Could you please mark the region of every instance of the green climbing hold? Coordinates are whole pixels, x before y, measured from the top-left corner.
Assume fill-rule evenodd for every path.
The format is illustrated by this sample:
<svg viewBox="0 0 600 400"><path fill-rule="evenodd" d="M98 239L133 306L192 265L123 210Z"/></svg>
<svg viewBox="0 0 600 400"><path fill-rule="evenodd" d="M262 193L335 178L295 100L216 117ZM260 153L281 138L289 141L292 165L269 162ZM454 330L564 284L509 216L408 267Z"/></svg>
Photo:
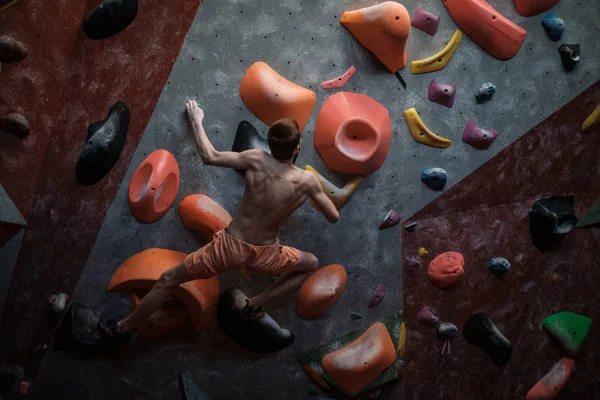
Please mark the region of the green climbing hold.
<svg viewBox="0 0 600 400"><path fill-rule="evenodd" d="M547 317L542 321L542 325L558 340L562 343L565 348L573 355L577 354L583 345L588 334L592 323L591 319L585 316L565 311Z"/></svg>
<svg viewBox="0 0 600 400"><path fill-rule="evenodd" d="M600 223L600 197L595 200L595 201L582 218L576 226L577 228L582 227L594 224Z"/></svg>
<svg viewBox="0 0 600 400"><path fill-rule="evenodd" d="M356 320L362 319L362 315L356 312L350 311L350 315L351 319Z"/></svg>

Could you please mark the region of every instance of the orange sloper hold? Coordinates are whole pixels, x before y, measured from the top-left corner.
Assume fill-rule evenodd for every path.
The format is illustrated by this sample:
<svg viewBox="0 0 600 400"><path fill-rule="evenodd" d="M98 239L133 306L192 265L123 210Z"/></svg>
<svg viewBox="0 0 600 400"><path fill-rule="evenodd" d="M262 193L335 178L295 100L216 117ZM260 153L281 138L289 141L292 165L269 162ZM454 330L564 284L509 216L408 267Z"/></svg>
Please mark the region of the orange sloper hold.
<svg viewBox="0 0 600 400"><path fill-rule="evenodd" d="M322 361L323 368L327 375L341 388L349 394L357 393L376 379L383 371L394 363L396 359L396 351L388 330L383 323L377 322L352 343L326 355Z"/></svg>
<svg viewBox="0 0 600 400"><path fill-rule="evenodd" d="M320 269L309 277L300 288L296 298L296 311L298 316L305 319L313 318L321 314L331 307L341 296L345 287L347 277L345 268L338 264L333 264Z"/></svg>
<svg viewBox="0 0 600 400"><path fill-rule="evenodd" d="M131 292L151 289L162 273L179 264L187 257L186 253L164 249L152 248L141 252L129 258L117 268L110 280L107 288L108 292ZM193 280L178 286L173 294L186 305L194 327L198 331L204 327L212 317L213 312L218 300L219 290L219 281L217 277L205 280Z"/></svg>
<svg viewBox="0 0 600 400"><path fill-rule="evenodd" d="M166 150L161 149L153 152L144 160L136 170L131 180L129 187L128 202L133 215L140 221L148 223L153 222L161 218L168 210L175 200L178 192L180 180L179 167L177 162L173 155Z"/></svg>
<svg viewBox="0 0 600 400"><path fill-rule="evenodd" d="M465 272L464 269L464 259L461 253L453 252L445 252L435 257L431 262L428 269L428 276L430 281L436 286L441 289L449 288L455 285L461 279Z"/></svg>
<svg viewBox="0 0 600 400"><path fill-rule="evenodd" d="M500 14L484 0L443 0L443 3L451 17L459 27L481 47L493 56L500 60L507 60L514 56L520 48L525 38L527 32Z"/></svg>
<svg viewBox="0 0 600 400"><path fill-rule="evenodd" d="M346 92L339 92L330 96L325 102L319 113L316 124L314 138L314 144L320 156L328 167L332 170L351 175L368 175L380 168L384 161L389 149L392 128L388 110L382 105L370 97L362 94Z"/></svg>
<svg viewBox="0 0 600 400"><path fill-rule="evenodd" d="M541 13L553 7L558 4L560 0L515 0L515 5L519 14L523 16L533 16Z"/></svg>
<svg viewBox="0 0 600 400"><path fill-rule="evenodd" d="M217 232L227 227L232 219L231 215L221 206L209 197L202 194L196 194L185 197L179 205L178 211L182 222L187 228L200 231L206 237L207 241L212 240L212 236Z"/></svg>
<svg viewBox="0 0 600 400"><path fill-rule="evenodd" d="M170 331L174 329L184 321L188 313L183 304L181 309L177 303L176 307L172 307L170 303L175 303L180 302L177 300L171 300L161 308L147 317L146 321L137 327L137 329L144 338L157 338L163 336ZM136 293L130 293L130 304L134 310L139 304L143 296L139 295Z"/></svg>
<svg viewBox="0 0 600 400"><path fill-rule="evenodd" d="M370 51L387 67L390 72L395 73L406 66L406 42L410 29L410 17L405 7L397 2L388 1L376 5L353 11L347 11L342 14L340 22L363 46Z"/></svg>
<svg viewBox="0 0 600 400"><path fill-rule="evenodd" d="M567 358L563 358L558 361L548 373L527 393L526 400L548 400L553 399L558 396L559 392L564 388L569 380L575 366L574 360Z"/></svg>
<svg viewBox="0 0 600 400"><path fill-rule="evenodd" d="M240 88L240 96L246 107L264 123L270 126L276 121L283 118L293 118L298 124L301 131L308 121L316 103L316 96L314 92L287 80L264 62L256 62L248 68L241 81Z"/></svg>

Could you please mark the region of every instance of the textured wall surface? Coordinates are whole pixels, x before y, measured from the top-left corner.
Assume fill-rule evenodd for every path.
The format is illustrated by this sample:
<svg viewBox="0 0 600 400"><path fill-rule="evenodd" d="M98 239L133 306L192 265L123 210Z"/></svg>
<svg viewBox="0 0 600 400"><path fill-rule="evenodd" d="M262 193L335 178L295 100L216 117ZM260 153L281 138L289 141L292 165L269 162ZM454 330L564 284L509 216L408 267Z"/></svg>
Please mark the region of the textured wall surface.
<svg viewBox="0 0 600 400"><path fill-rule="evenodd" d="M285 298L267 307L267 312L297 335L296 343L280 353L264 356L251 355L238 349L223 333L214 319L198 336L185 329L180 334L156 341L139 340L122 350L96 358L79 358L50 351L44 360L35 391L42 398L57 398L75 395L88 398L131 397L169 398L175 393L177 370L188 370L196 382L215 399L304 398L311 383L294 358L300 352L357 327L364 326L402 306L400 228L379 232L377 228L385 212L393 205L407 218L439 195L420 183L420 173L425 167L443 167L449 172L449 188L599 79L600 46L595 39L599 4L592 0L581 1L579 8L565 1L552 10L566 21L567 30L559 44L548 40L540 24L541 16L526 18L519 16L510 0L492 1L497 10L529 31L520 52L506 63L495 60L465 36L449 65L441 72L413 76L406 68L402 73L409 90L402 89L394 76L390 74L338 24L342 11L374 4L370 1L265 1L257 2L208 0L201 6L125 177L108 213L72 298L90 305L101 305L111 297L103 291L113 271L125 258L152 246L192 252L203 242L180 223L175 208L155 224L142 225L132 217L126 202L127 187L134 170L148 153L161 147L173 152L180 164L182 181L178 199L193 193L205 193L235 214L243 189L243 180L233 171L203 166L196 153L184 113L184 101L195 97L206 111L205 128L217 149L230 149L239 120L248 120L262 132L267 128L246 110L239 97L238 86L243 73L254 61L265 61L285 77L317 92L318 104L305 130L305 140L297 166L309 163L334 182L341 183L345 178L327 171L311 144L317 111L330 93L319 88L321 82L338 76L353 64L358 71L343 90L367 94L389 109L394 133L388 157L380 170L365 179L354 196L341 211L340 223L331 226L307 204L297 211L280 230L282 242L316 253L322 264L341 263L349 271L346 292L332 309L312 322L296 318L292 299ZM428 57L443 47L456 28L440 1L404 2L411 16L420 3L428 11L441 14L440 29L434 38L412 28L408 44L408 61ZM455 142L449 149L439 150L415 143L410 135L401 112L415 106L430 129ZM499 130L501 134L488 151L477 151L459 141L467 119L474 119L481 127ZM427 88L432 78L457 84L457 101L450 110L427 100ZM581 43L584 61L571 73L564 73L556 49L562 43ZM270 283L269 278L255 278L249 286L238 273L221 275L222 287L239 286L248 294L256 294ZM499 88L492 101L479 106L473 97L476 89L489 80ZM372 292L380 281L386 284L388 296L377 308L366 309ZM397 384L386 389L385 398L400 398L403 385ZM365 318L356 322L350 319L349 310L361 312Z"/></svg>

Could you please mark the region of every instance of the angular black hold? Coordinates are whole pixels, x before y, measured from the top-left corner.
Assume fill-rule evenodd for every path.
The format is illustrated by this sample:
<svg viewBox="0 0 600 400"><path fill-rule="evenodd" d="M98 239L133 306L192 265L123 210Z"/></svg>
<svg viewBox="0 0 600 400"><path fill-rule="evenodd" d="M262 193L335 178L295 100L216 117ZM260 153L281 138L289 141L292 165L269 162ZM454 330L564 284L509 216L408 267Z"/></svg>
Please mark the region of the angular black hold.
<svg viewBox="0 0 600 400"><path fill-rule="evenodd" d="M408 224L404 226L404 229L408 232L413 232L415 231L417 226L417 222L413 222L413 223Z"/></svg>
<svg viewBox="0 0 600 400"><path fill-rule="evenodd" d="M580 44L570 44L572 45L563 44L558 49L561 59L563 65L566 70L569 71L573 70L578 62L580 61Z"/></svg>
<svg viewBox="0 0 600 400"><path fill-rule="evenodd" d="M269 353L278 351L292 344L296 338L289 330L281 328L275 320L265 313L263 317L259 319L247 318L241 315L241 310L246 304L247 297L239 290L234 288L229 288L220 296L217 307L217 318L220 325L224 332L236 343L247 350L258 353Z"/></svg>
<svg viewBox="0 0 600 400"><path fill-rule="evenodd" d="M271 153L267 140L261 136L253 125L247 121L241 121L237 127L235 139L231 150L235 152L241 152L253 149L259 149L263 150L269 154ZM237 170L237 172L243 175L245 174L245 170Z"/></svg>
<svg viewBox="0 0 600 400"><path fill-rule="evenodd" d="M11 134L15 136L20 139L24 139L29 135L30 131L30 127L28 121L20 114L15 113L0 117L0 130Z"/></svg>
<svg viewBox="0 0 600 400"><path fill-rule="evenodd" d="M27 57L28 53L23 44L20 42L9 36L0 36L0 63L12 63L16 62L21 61Z"/></svg>
<svg viewBox="0 0 600 400"><path fill-rule="evenodd" d="M138 12L138 0L104 0L85 20L83 24L83 29L86 35L92 39L98 40L110 37L122 31L133 22Z"/></svg>
<svg viewBox="0 0 600 400"><path fill-rule="evenodd" d="M92 352L104 350L115 344L115 342L103 334L99 329L97 325L100 318L96 310L79 303L73 303L67 310L59 327L56 331L54 337L54 350L70 352Z"/></svg>
<svg viewBox="0 0 600 400"><path fill-rule="evenodd" d="M128 106L124 103L119 101L111 107L108 116L106 120L96 122L89 125L87 140L76 166L76 174L78 182L85 185L92 185L98 182L108 173L118 160L126 142L130 117Z"/></svg>
<svg viewBox="0 0 600 400"><path fill-rule="evenodd" d="M476 313L467 320L463 328L463 336L466 341L471 344L478 347L489 355L495 364L499 366L505 366L510 360L512 353L512 344L498 329L485 313Z"/></svg>
<svg viewBox="0 0 600 400"><path fill-rule="evenodd" d="M530 231L533 245L543 252L547 251L559 243L562 237L573 230L577 223L577 219L574 213L574 196L551 196L537 200L529 210L530 226Z"/></svg>
<svg viewBox="0 0 600 400"><path fill-rule="evenodd" d="M211 398L201 389L189 378L180 372L179 380L180 396L181 400L211 400Z"/></svg>

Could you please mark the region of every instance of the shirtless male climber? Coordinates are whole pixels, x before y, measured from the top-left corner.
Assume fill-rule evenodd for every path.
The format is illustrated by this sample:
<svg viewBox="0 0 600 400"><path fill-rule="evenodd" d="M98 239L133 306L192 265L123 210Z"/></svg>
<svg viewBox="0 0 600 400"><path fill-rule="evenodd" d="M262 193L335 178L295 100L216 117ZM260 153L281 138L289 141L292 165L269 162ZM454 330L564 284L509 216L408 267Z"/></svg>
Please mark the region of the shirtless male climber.
<svg viewBox="0 0 600 400"><path fill-rule="evenodd" d="M323 191L317 179L311 172L302 170L294 166L293 161L300 149L300 132L297 122L289 118L284 118L272 124L268 132L268 142L272 155L257 149L248 150L240 153L227 151L223 152L217 151L210 142L202 125L204 113L193 99L187 102L187 114L193 127L195 142L203 164L245 170L245 188L239 210L227 228L215 234L212 241L190 255L180 264L163 273L156 283L131 314L121 321L113 319L102 319L99 323L100 328L107 336L126 341L132 332L151 314L159 309L172 294L176 286L195 279L208 279L224 271L245 268L250 272L263 275L284 274L265 291L249 300L241 312L244 317L258 319L262 317L261 306L274 298L294 290L302 284L310 274L318 268L318 258L311 253L280 245L277 235L281 225L309 196L330 223L335 223L340 218L337 209Z"/></svg>

